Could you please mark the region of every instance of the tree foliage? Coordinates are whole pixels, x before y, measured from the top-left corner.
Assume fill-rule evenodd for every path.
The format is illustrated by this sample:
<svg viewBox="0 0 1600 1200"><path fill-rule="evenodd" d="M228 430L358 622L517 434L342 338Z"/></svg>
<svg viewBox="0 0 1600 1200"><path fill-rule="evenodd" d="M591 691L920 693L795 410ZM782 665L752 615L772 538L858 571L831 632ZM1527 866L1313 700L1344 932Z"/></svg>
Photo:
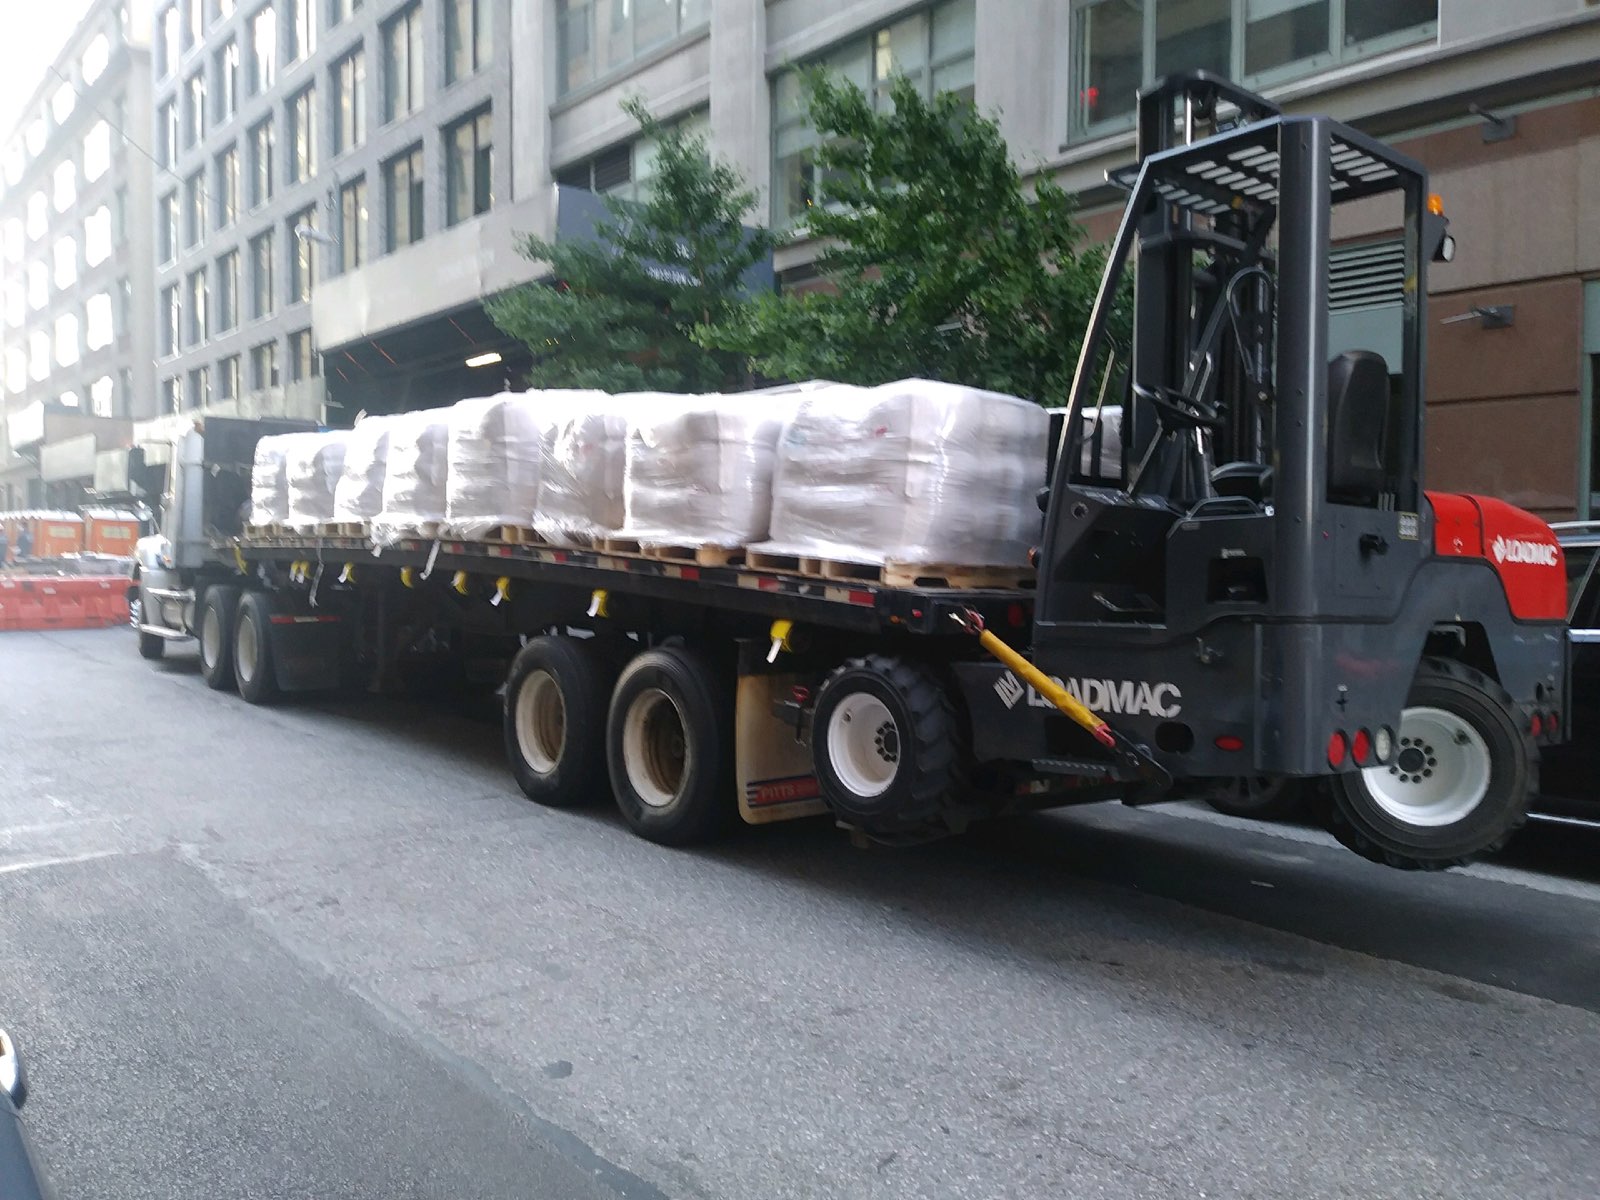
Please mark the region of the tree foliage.
<svg viewBox="0 0 1600 1200"><path fill-rule="evenodd" d="M997 125L956 95L942 94L926 101L905 77L891 83L891 109L878 112L858 86L820 71L807 76L809 118L822 139L816 154L825 192L805 217L805 230L826 247L818 261L826 289L752 298L697 335L708 345L750 356L761 373L780 378L817 377L869 385L907 376L931 377L1057 403L1065 401L1103 266L1101 252L1080 248L1084 237L1069 194L1043 178L1028 192Z"/></svg>
<svg viewBox="0 0 1600 1200"><path fill-rule="evenodd" d="M744 225L757 200L734 167L711 158L703 140L654 120L636 98L622 107L657 144L656 174L637 203L601 196L607 215L597 223L595 239L550 241L529 235L518 249L531 260L549 264L552 282L528 284L489 301L486 308L499 328L528 345L535 358L528 382L538 387L587 387L614 392L631 390L694 391L735 390L748 384L744 353L700 344L694 331L726 318L739 300L744 272L771 254L771 235Z"/></svg>

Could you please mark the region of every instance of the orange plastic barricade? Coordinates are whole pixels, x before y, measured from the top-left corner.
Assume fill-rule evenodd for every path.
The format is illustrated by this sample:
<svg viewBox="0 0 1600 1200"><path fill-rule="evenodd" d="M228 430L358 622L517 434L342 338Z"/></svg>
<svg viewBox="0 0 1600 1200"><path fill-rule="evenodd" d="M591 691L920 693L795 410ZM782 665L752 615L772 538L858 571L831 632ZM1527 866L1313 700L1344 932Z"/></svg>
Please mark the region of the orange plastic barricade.
<svg viewBox="0 0 1600 1200"><path fill-rule="evenodd" d="M128 613L125 591L126 581L119 577L0 576L0 631L100 628L127 623Z"/></svg>

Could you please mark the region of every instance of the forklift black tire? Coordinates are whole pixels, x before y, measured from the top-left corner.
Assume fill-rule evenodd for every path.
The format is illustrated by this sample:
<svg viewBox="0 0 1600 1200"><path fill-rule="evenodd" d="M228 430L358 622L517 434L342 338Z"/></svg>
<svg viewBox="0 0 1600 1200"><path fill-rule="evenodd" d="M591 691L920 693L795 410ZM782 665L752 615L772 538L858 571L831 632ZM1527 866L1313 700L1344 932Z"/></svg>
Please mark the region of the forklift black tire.
<svg viewBox="0 0 1600 1200"><path fill-rule="evenodd" d="M1241 777L1226 781L1206 797L1207 804L1219 813L1240 818L1265 821L1287 820L1306 811L1313 790L1312 781L1290 778Z"/></svg>
<svg viewBox="0 0 1600 1200"><path fill-rule="evenodd" d="M721 668L705 656L681 646L667 646L639 652L622 671L612 695L606 725L607 764L618 808L634 832L650 841L675 847L711 841L728 830L737 818L732 752L733 716L733 667Z"/></svg>
<svg viewBox="0 0 1600 1200"><path fill-rule="evenodd" d="M897 657L873 655L849 660L821 685L812 717L811 747L822 796L836 816L871 836L889 840L913 839L949 831L951 813L959 812L963 795L966 734L949 689L926 667Z"/></svg>
<svg viewBox="0 0 1600 1200"><path fill-rule="evenodd" d="M271 648L272 630L270 601L265 593L252 591L242 595L236 610L233 634L233 663L236 686L241 697L251 704L262 705L272 703L279 694L274 672Z"/></svg>
<svg viewBox="0 0 1600 1200"><path fill-rule="evenodd" d="M1461 865L1477 855L1498 850L1525 821L1528 803L1537 786L1537 750L1517 716L1513 700L1495 681L1475 670L1447 659L1424 658L1409 693L1397 737L1393 762L1333 777L1330 781L1329 827L1341 844L1371 861L1402 869L1432 870Z"/></svg>
<svg viewBox="0 0 1600 1200"><path fill-rule="evenodd" d="M166 642L166 638L139 630L138 635L138 647L140 656L147 660L158 660L163 658Z"/></svg>
<svg viewBox="0 0 1600 1200"><path fill-rule="evenodd" d="M236 686L233 669L233 653L234 621L242 589L236 585L216 585L206 590L202 601L197 628L201 674L208 686L215 690L227 690Z"/></svg>
<svg viewBox="0 0 1600 1200"><path fill-rule="evenodd" d="M541 636L531 639L514 658L505 679L504 724L505 750L517 783L529 800L552 807L570 807L587 803L606 788L606 725L609 697L622 664L589 641L566 636Z"/></svg>

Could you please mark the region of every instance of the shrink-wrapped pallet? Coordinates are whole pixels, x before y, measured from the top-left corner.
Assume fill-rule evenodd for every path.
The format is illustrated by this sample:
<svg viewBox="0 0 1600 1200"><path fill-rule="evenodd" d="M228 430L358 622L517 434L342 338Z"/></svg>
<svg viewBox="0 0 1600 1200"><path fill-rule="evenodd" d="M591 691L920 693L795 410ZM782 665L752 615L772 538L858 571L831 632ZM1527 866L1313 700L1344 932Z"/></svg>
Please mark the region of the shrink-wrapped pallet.
<svg viewBox="0 0 1600 1200"><path fill-rule="evenodd" d="M495 396L462 400L449 410L446 523L450 533L465 538L480 538L499 526L530 526L537 503L545 436L554 421L538 393L503 393Z"/></svg>
<svg viewBox="0 0 1600 1200"><path fill-rule="evenodd" d="M647 543L692 546L740 547L766 539L771 514L772 486L777 444L786 419L794 413L799 393L760 396L643 394L630 397L635 409L628 436L625 466L625 537Z"/></svg>
<svg viewBox="0 0 1600 1200"><path fill-rule="evenodd" d="M291 434L285 448L285 470L288 505L287 523L298 531L311 533L317 526L334 521L334 495L343 470L348 431Z"/></svg>
<svg viewBox="0 0 1600 1200"><path fill-rule="evenodd" d="M557 546L583 547L616 533L624 522L624 474L630 398L596 391L552 390L529 393L549 416L544 436L540 483L533 524L537 535Z"/></svg>
<svg viewBox="0 0 1600 1200"><path fill-rule="evenodd" d="M405 535L438 536L446 516L449 409L441 408L394 415L390 429L381 511L371 521L372 540L378 545L386 545Z"/></svg>
<svg viewBox="0 0 1600 1200"><path fill-rule="evenodd" d="M288 442L295 434L261 436L257 443L252 468L250 525L260 527L285 523L288 519L288 497L285 456Z"/></svg>
<svg viewBox="0 0 1600 1200"><path fill-rule="evenodd" d="M343 523L366 523L382 510L391 417L367 416L358 421L347 437L343 470L335 489L333 521Z"/></svg>
<svg viewBox="0 0 1600 1200"><path fill-rule="evenodd" d="M938 382L912 379L870 388L839 385L807 394L781 436L774 482L770 541L758 548L768 553L809 556L865 564L902 563L971 566L1025 566L1041 522L1034 498L1045 482L1049 419L1045 409L1014 397Z"/></svg>

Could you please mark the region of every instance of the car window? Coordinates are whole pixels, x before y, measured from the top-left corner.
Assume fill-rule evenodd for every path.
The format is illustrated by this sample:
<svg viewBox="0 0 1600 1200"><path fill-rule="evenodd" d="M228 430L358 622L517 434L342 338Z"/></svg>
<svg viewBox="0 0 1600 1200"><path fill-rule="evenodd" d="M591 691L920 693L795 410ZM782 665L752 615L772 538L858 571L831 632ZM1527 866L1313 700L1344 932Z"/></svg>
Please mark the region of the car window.
<svg viewBox="0 0 1600 1200"><path fill-rule="evenodd" d="M1575 628L1594 628L1596 624L1596 608L1600 598L1600 587L1596 587L1595 560L1600 544L1568 544L1563 547L1567 575L1569 624Z"/></svg>

